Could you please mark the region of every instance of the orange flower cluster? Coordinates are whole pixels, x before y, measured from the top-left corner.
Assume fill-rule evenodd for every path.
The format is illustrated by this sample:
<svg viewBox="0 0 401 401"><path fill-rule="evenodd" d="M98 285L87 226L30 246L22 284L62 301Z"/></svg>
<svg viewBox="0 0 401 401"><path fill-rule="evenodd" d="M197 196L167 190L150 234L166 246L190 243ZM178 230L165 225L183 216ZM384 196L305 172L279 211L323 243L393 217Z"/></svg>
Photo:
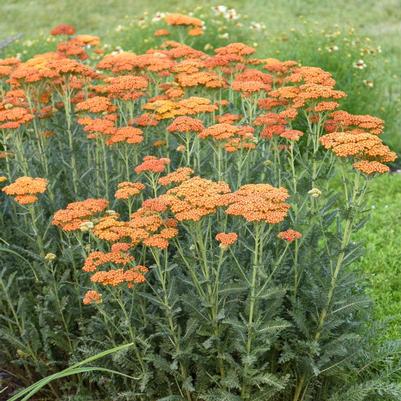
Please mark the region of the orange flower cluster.
<svg viewBox="0 0 401 401"><path fill-rule="evenodd" d="M200 27L204 24L203 23L200 19L181 14L175 13L171 13L173 14L168 14L165 18L166 23L173 26L176 25L182 25L189 26L191 25L196 27L196 26Z"/></svg>
<svg viewBox="0 0 401 401"><path fill-rule="evenodd" d="M15 201L20 204L23 205L35 203L38 199L37 195L45 192L48 184L47 180L43 178L35 178L24 176L17 179L9 185L2 188L3 192L10 196L14 196Z"/></svg>
<svg viewBox="0 0 401 401"><path fill-rule="evenodd" d="M241 114L236 114L227 113L217 116L216 117L216 121L219 123L233 124L234 123L240 120L241 120L242 116Z"/></svg>
<svg viewBox="0 0 401 401"><path fill-rule="evenodd" d="M101 218L96 224L93 229L93 235L103 240L113 243L124 240L128 239L132 246L140 242L143 238L143 233L136 232L131 228L129 227L128 222L119 220L119 216L118 213L111 213Z"/></svg>
<svg viewBox="0 0 401 401"><path fill-rule="evenodd" d="M94 91L101 94L106 95L111 98L121 99L127 101L133 101L143 96L148 85L148 81L145 77L141 76L129 75L122 75L124 76L110 77L104 79L105 85L98 85L93 87Z"/></svg>
<svg viewBox="0 0 401 401"><path fill-rule="evenodd" d="M77 104L76 109L78 112L83 111L94 113L108 113L115 112L116 108L107 97L99 96L94 96Z"/></svg>
<svg viewBox="0 0 401 401"><path fill-rule="evenodd" d="M56 26L50 31L50 34L54 36L63 35L73 35L76 33L76 29L72 26L68 24L60 24Z"/></svg>
<svg viewBox="0 0 401 401"><path fill-rule="evenodd" d="M91 281L105 286L112 286L114 287L126 283L128 286L128 288L132 288L134 284L138 284L143 283L146 281L144 274L148 272L148 268L141 265L139 265L127 270L121 269L114 269L107 271L99 271L95 273L91 276Z"/></svg>
<svg viewBox="0 0 401 401"><path fill-rule="evenodd" d="M379 135L383 132L384 126L384 121L379 118L368 115L353 115L345 111L340 110L332 113L329 118L326 122L325 127L326 131L330 133L337 131L347 131L352 130L355 132L361 131L362 132L368 132L372 134Z"/></svg>
<svg viewBox="0 0 401 401"><path fill-rule="evenodd" d="M102 295L96 291L94 290L90 290L86 292L83 299L83 304L86 305L92 304L95 303L101 303L102 299Z"/></svg>
<svg viewBox="0 0 401 401"><path fill-rule="evenodd" d="M0 102L0 129L16 129L25 124L30 122L34 116L26 109L22 107L13 107L11 104L8 108L6 103L5 105Z"/></svg>
<svg viewBox="0 0 401 401"><path fill-rule="evenodd" d="M150 110L154 112L156 119L160 120L165 119L174 118L178 116L193 115L212 112L216 110L217 106L212 104L210 99L199 97L189 97L175 102L171 100L155 100L155 101L146 103L143 107L146 110Z"/></svg>
<svg viewBox="0 0 401 401"><path fill-rule="evenodd" d="M238 237L239 236L235 233L234 232L228 233L220 232L222 233L218 233L215 238L219 243L220 241L220 245L222 248L226 248L232 245L237 241Z"/></svg>
<svg viewBox="0 0 401 401"><path fill-rule="evenodd" d="M353 167L357 170L364 174L369 175L376 174L374 173L382 174L386 173L390 171L390 168L384 164L376 161L375 161L362 160L357 162L353 163Z"/></svg>
<svg viewBox="0 0 401 401"><path fill-rule="evenodd" d="M229 186L224 182L216 182L198 177L193 177L183 182L178 186L168 190L166 194L162 196L162 200L170 209L178 221L198 221L204 217L215 213L218 207L222 205L223 195L230 192Z"/></svg>
<svg viewBox="0 0 401 401"><path fill-rule="evenodd" d="M290 205L284 202L289 198L287 189L281 188L276 188L268 184L248 184L240 187L237 191L225 196L224 200L224 204L228 206L226 212L228 215L241 216L249 222L265 222L269 224L276 224L282 222L287 215Z"/></svg>
<svg viewBox="0 0 401 401"><path fill-rule="evenodd" d="M115 264L125 266L130 264L134 262L134 258L130 255L126 253L113 251L110 252L94 251L89 254L85 260L82 270L86 272L95 272L98 268L108 264Z"/></svg>
<svg viewBox="0 0 401 401"><path fill-rule="evenodd" d="M170 162L170 158L158 158L155 156L145 156L142 163L136 167L135 167L134 171L138 174L142 173L143 172L158 173L162 173Z"/></svg>
<svg viewBox="0 0 401 401"><path fill-rule="evenodd" d="M129 72L133 72L135 71L142 72L146 70L153 73L163 74L168 73L170 69L173 65L173 61L166 55L161 52L153 53L154 54L149 53L141 55L137 55L129 52L123 52L117 54L107 55L98 63L97 67L100 69L108 70L114 73Z"/></svg>
<svg viewBox="0 0 401 401"><path fill-rule="evenodd" d="M132 214L129 223L129 227L133 229L137 234L141 235L140 241L146 246L162 249L167 249L170 240L178 235L178 230L176 227L176 221L173 219L163 219L160 213L164 212L166 210L166 206L161 199L156 198L154 199L150 199L144 202L141 208Z"/></svg>
<svg viewBox="0 0 401 401"><path fill-rule="evenodd" d="M180 116L173 120L173 121L167 128L167 130L171 133L187 133L192 132L196 133L200 132L205 129L204 128L203 122L201 120L189 117L184 116Z"/></svg>
<svg viewBox="0 0 401 401"><path fill-rule="evenodd" d="M397 157L395 153L390 150L386 145L384 145L380 138L376 135L368 133L357 133L346 131L348 132L334 132L324 135L319 140L326 149L330 149L339 157L353 157L357 159L365 159L371 161L376 161L385 163L394 161Z"/></svg>
<svg viewBox="0 0 401 401"><path fill-rule="evenodd" d="M111 145L122 142L130 144L140 144L143 140L143 132L140 128L129 127L123 127L117 128L112 132L111 137L105 142L109 145Z"/></svg>
<svg viewBox="0 0 401 401"><path fill-rule="evenodd" d="M159 37L163 36L167 36L171 33L166 29L159 29L154 32L154 36Z"/></svg>
<svg viewBox="0 0 401 401"><path fill-rule="evenodd" d="M137 125L143 127L157 126L160 122L152 116L152 115L148 113L144 113L139 116L129 121L129 124L133 123L131 124Z"/></svg>
<svg viewBox="0 0 401 401"><path fill-rule="evenodd" d="M0 79L3 77L9 77L10 75L13 71L21 62L18 58L13 57L9 57L11 58L0 59Z"/></svg>
<svg viewBox="0 0 401 401"><path fill-rule="evenodd" d="M117 116L114 114L105 115L103 118L95 118L87 117L79 118L78 121L80 124L84 126L84 131L88 133L88 139L95 139L99 133L100 134L110 136L116 133L117 130L115 126L115 121ZM139 132L134 135L139 137Z"/></svg>
<svg viewBox="0 0 401 401"><path fill-rule="evenodd" d="M83 201L79 201L68 204L66 208L57 211L53 217L52 224L57 226L65 231L72 231L79 230L82 224L89 222L107 209L108 205L108 201L104 199L96 199L90 198Z"/></svg>
<svg viewBox="0 0 401 401"><path fill-rule="evenodd" d="M223 88L227 86L226 81L216 73L213 71L197 71L199 72L187 73L183 73L177 74L175 78L179 85L184 88L189 87L203 86L207 88Z"/></svg>
<svg viewBox="0 0 401 401"><path fill-rule="evenodd" d="M304 132L297 130L291 130L287 129L289 130L284 130L280 135L280 137L287 139L291 141L298 141L304 134Z"/></svg>
<svg viewBox="0 0 401 401"><path fill-rule="evenodd" d="M286 241L291 243L292 242L295 240L302 238L302 234L299 232L292 229L288 229L288 230L280 232L277 236L279 238Z"/></svg>
<svg viewBox="0 0 401 401"><path fill-rule="evenodd" d="M269 95L273 98L296 109L303 108L307 106L311 106L313 111L317 112L330 111L338 106L338 102L327 101L327 99L332 100L332 99L337 100L345 97L346 95L343 91L335 90L328 86L310 83L312 84L303 84L298 87L294 86L285 86L270 92Z"/></svg>
<svg viewBox="0 0 401 401"><path fill-rule="evenodd" d="M181 167L174 171L166 175L167 176L160 177L158 181L161 185L166 186L173 183L175 184L183 182L190 178L190 177L193 173L192 169L188 167Z"/></svg>
<svg viewBox="0 0 401 401"><path fill-rule="evenodd" d="M335 83L336 83L331 74L317 67L310 67L306 66L304 67L298 67L293 69L291 73L288 77L284 78L284 82L299 83L314 84L321 85L329 87L334 87Z"/></svg>
<svg viewBox="0 0 401 401"><path fill-rule="evenodd" d="M223 142L226 152L234 152L240 149L254 149L256 146L256 140L254 136L254 128L247 126L235 126L230 124L224 123L219 123L211 126L205 129L199 134L199 138L203 139L207 138L211 138L216 141Z"/></svg>
<svg viewBox="0 0 401 401"><path fill-rule="evenodd" d="M262 72L258 70L252 69L248 69L243 72L236 75L235 79L231 82L231 87L234 91L238 91L245 95L245 96L249 96L257 92L264 91L266 92L270 90L273 79L271 75Z"/></svg>
<svg viewBox="0 0 401 401"><path fill-rule="evenodd" d="M118 199L128 199L131 197L139 195L145 188L145 185L141 183L137 182L122 182L118 184L118 188L116 192L115 193L115 198Z"/></svg>
<svg viewBox="0 0 401 401"><path fill-rule="evenodd" d="M51 81L52 85L66 85L66 82L74 82L70 79L73 77L81 79L91 79L97 76L96 72L89 67L75 60L67 58L57 53L47 53L38 55L27 61L18 65L17 67L10 76L10 83L15 88L25 85L35 83L42 81Z"/></svg>

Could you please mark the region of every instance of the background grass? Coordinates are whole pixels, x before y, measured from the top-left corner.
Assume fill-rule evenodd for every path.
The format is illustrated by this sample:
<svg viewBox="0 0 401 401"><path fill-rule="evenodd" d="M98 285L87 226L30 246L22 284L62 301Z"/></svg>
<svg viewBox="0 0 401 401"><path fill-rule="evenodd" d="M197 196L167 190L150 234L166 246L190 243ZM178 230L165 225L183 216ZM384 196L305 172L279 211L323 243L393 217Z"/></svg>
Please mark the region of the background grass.
<svg viewBox="0 0 401 401"><path fill-rule="evenodd" d="M401 110L400 103L401 81L401 0L395 0L302 0L237 0L224 4L236 9L241 16L237 24L249 25L253 21L264 24L266 28L255 36L260 54L266 57L293 58L306 64L321 66L332 72L339 83L339 89L352 90L352 97L344 106L351 112L379 115L386 120L386 140L395 150L401 151ZM14 0L8 1L0 0L0 39L15 33L24 33L20 43L29 47L34 39L37 48L47 48L46 38L50 28L61 22L73 24L80 33L99 34L103 41L113 46L122 45L134 48L144 42L139 30L124 30L126 26L136 27L138 18L146 11L152 14L158 11L182 11L195 10L200 2L193 0L165 0L161 1L127 0ZM367 203L372 218L356 238L366 245L366 254L358 267L366 274L371 285L370 291L376 302L376 314L378 318L389 319L388 337L399 338L399 328L401 321L401 174L394 173L374 181ZM363 73L353 68L351 56L367 60L367 68ZM358 49L381 46L381 54L371 58L368 51L355 52L357 41ZM370 91L364 87L363 79L372 80L375 89ZM221 4L214 2L201 2L205 8ZM351 32L354 27L357 31L357 37ZM333 46L339 47L337 51L332 51Z"/></svg>

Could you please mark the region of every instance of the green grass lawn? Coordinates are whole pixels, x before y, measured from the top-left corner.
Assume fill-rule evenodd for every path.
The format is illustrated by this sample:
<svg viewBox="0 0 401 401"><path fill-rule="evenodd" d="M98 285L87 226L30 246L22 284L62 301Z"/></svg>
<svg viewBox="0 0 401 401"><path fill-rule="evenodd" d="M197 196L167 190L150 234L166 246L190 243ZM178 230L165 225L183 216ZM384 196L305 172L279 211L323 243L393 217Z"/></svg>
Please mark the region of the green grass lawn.
<svg viewBox="0 0 401 401"><path fill-rule="evenodd" d="M393 99L399 98L401 85L399 60L401 60L401 0L339 0L335 2L326 0L257 0L241 1L237 0L225 4L234 7L242 17L237 21L247 24L250 20L266 24L266 29L259 37L259 43L266 56L276 56L270 53L271 37L284 38L292 29L306 32L312 28L317 32L326 30L356 28L360 35L365 35L382 48L380 63L375 70L375 78L382 83L382 95L388 103L379 102L374 99L368 99L371 108L366 112L375 114L373 110L378 109L376 114L393 104ZM140 1L136 0L56 0L0 0L0 40L14 33L23 33L23 40L28 40L49 31L52 26L62 22L75 25L80 33L99 34L106 43L117 42L116 29L119 25L126 25L146 11L153 13L160 11L183 11L194 10L200 3L193 0ZM379 318L394 317L389 326L388 335L393 338L398 337L397 327L401 322L401 239L401 173L379 178L373 183L367 204L371 211L371 219L358 235L358 239L366 245L366 255L359 265L366 274L371 284L371 294L377 302L376 313ZM393 113L387 114L387 125L390 131L387 141L401 149L401 138L400 121L401 107L395 107ZM308 60L312 60L317 47L315 35L305 43L305 51L300 53L299 49L291 48L291 42L287 44L286 56L301 57L308 52ZM217 5L221 2L202 2L205 7ZM320 57L315 57L317 64Z"/></svg>
<svg viewBox="0 0 401 401"><path fill-rule="evenodd" d="M371 191L367 200L367 206L370 210L371 218L358 234L357 239L365 245L366 251L365 255L359 263L359 267L369 280L371 286L369 291L376 302L376 316L381 319L388 320L388 338L400 338L401 312L401 192L401 174L396 173L381 177L372 182Z"/></svg>

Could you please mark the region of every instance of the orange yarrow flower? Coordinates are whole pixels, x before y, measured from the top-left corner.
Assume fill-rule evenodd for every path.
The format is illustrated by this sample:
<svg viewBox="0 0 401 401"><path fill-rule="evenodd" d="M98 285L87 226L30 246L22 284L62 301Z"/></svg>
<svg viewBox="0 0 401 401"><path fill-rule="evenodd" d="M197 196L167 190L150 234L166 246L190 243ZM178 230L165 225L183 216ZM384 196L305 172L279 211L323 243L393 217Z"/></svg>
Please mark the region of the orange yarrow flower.
<svg viewBox="0 0 401 401"><path fill-rule="evenodd" d="M143 172L158 173L162 173L170 162L170 158L158 158L155 156L146 156L143 158L143 162L134 169L137 174L139 174Z"/></svg>
<svg viewBox="0 0 401 401"><path fill-rule="evenodd" d="M67 205L66 209L59 210L53 215L52 224L57 226L65 231L74 231L79 230L82 224L90 221L106 210L108 206L108 201L104 199L96 199L90 198L83 201L74 202Z"/></svg>
<svg viewBox="0 0 401 401"><path fill-rule="evenodd" d="M10 196L13 196L16 202L22 205L30 204L35 203L38 199L37 195L45 192L48 184L48 180L43 178L35 178L24 176L17 179L9 185L2 188L3 192Z"/></svg>
<svg viewBox="0 0 401 401"><path fill-rule="evenodd" d="M295 240L302 238L302 234L299 232L292 229L288 229L288 230L280 232L277 236L279 238L288 242L292 242Z"/></svg>
<svg viewBox="0 0 401 401"><path fill-rule="evenodd" d="M264 222L270 224L276 224L282 222L287 215L290 205L284 202L289 198L288 192L284 187L276 188L268 184L248 184L242 186L236 191L224 197L224 204L227 205L226 214L243 217L249 222Z"/></svg>

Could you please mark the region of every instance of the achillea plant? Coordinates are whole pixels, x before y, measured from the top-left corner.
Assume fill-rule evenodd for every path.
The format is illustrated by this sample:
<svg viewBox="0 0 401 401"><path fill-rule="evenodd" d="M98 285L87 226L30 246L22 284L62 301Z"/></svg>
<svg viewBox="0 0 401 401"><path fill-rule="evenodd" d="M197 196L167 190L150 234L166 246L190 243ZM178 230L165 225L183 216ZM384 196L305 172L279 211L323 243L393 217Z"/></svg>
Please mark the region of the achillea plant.
<svg viewBox="0 0 401 401"><path fill-rule="evenodd" d="M87 51L100 45L97 37L76 34L72 27L60 25L51 34L68 36L54 51L23 62L0 60L3 98L0 104L0 126L5 157L0 160L4 178L14 182L1 190L22 205L29 205L30 221L22 219L14 204L4 201L4 225L10 263L1 274L3 315L0 325L8 348L2 355L10 364L15 352L21 357L15 374L43 374L46 361L58 368L81 353L90 354L126 341L134 345L107 363L135 379L112 378L106 382L94 374L64 387L52 387L53 397L71 391L84 397L88 389L103 398L154 400L337 400L357 374L361 353L368 350L362 334L368 318L367 301L347 266L361 254L352 237L364 219L364 196L373 177L387 172L396 155L382 142L383 120L367 115L353 115L339 108L346 93L335 88L335 79L325 70L270 58L255 58L255 48L242 43L232 43L216 49L211 55L183 43L189 37L203 34L202 20L172 13L166 16L167 31L156 31L158 38L178 28L182 42L169 40L143 54L124 52L108 54L96 64ZM400 395L399 386L371 385L365 394ZM25 291L18 292L19 300L10 296L17 274L22 272ZM39 300L32 317L20 312L25 299ZM19 257L32 268L33 275L17 264L16 248L25 254ZM37 197L48 188L49 202ZM8 223L22 224L24 234ZM58 317L51 316L55 305ZM40 173L44 178L29 178Z"/></svg>

